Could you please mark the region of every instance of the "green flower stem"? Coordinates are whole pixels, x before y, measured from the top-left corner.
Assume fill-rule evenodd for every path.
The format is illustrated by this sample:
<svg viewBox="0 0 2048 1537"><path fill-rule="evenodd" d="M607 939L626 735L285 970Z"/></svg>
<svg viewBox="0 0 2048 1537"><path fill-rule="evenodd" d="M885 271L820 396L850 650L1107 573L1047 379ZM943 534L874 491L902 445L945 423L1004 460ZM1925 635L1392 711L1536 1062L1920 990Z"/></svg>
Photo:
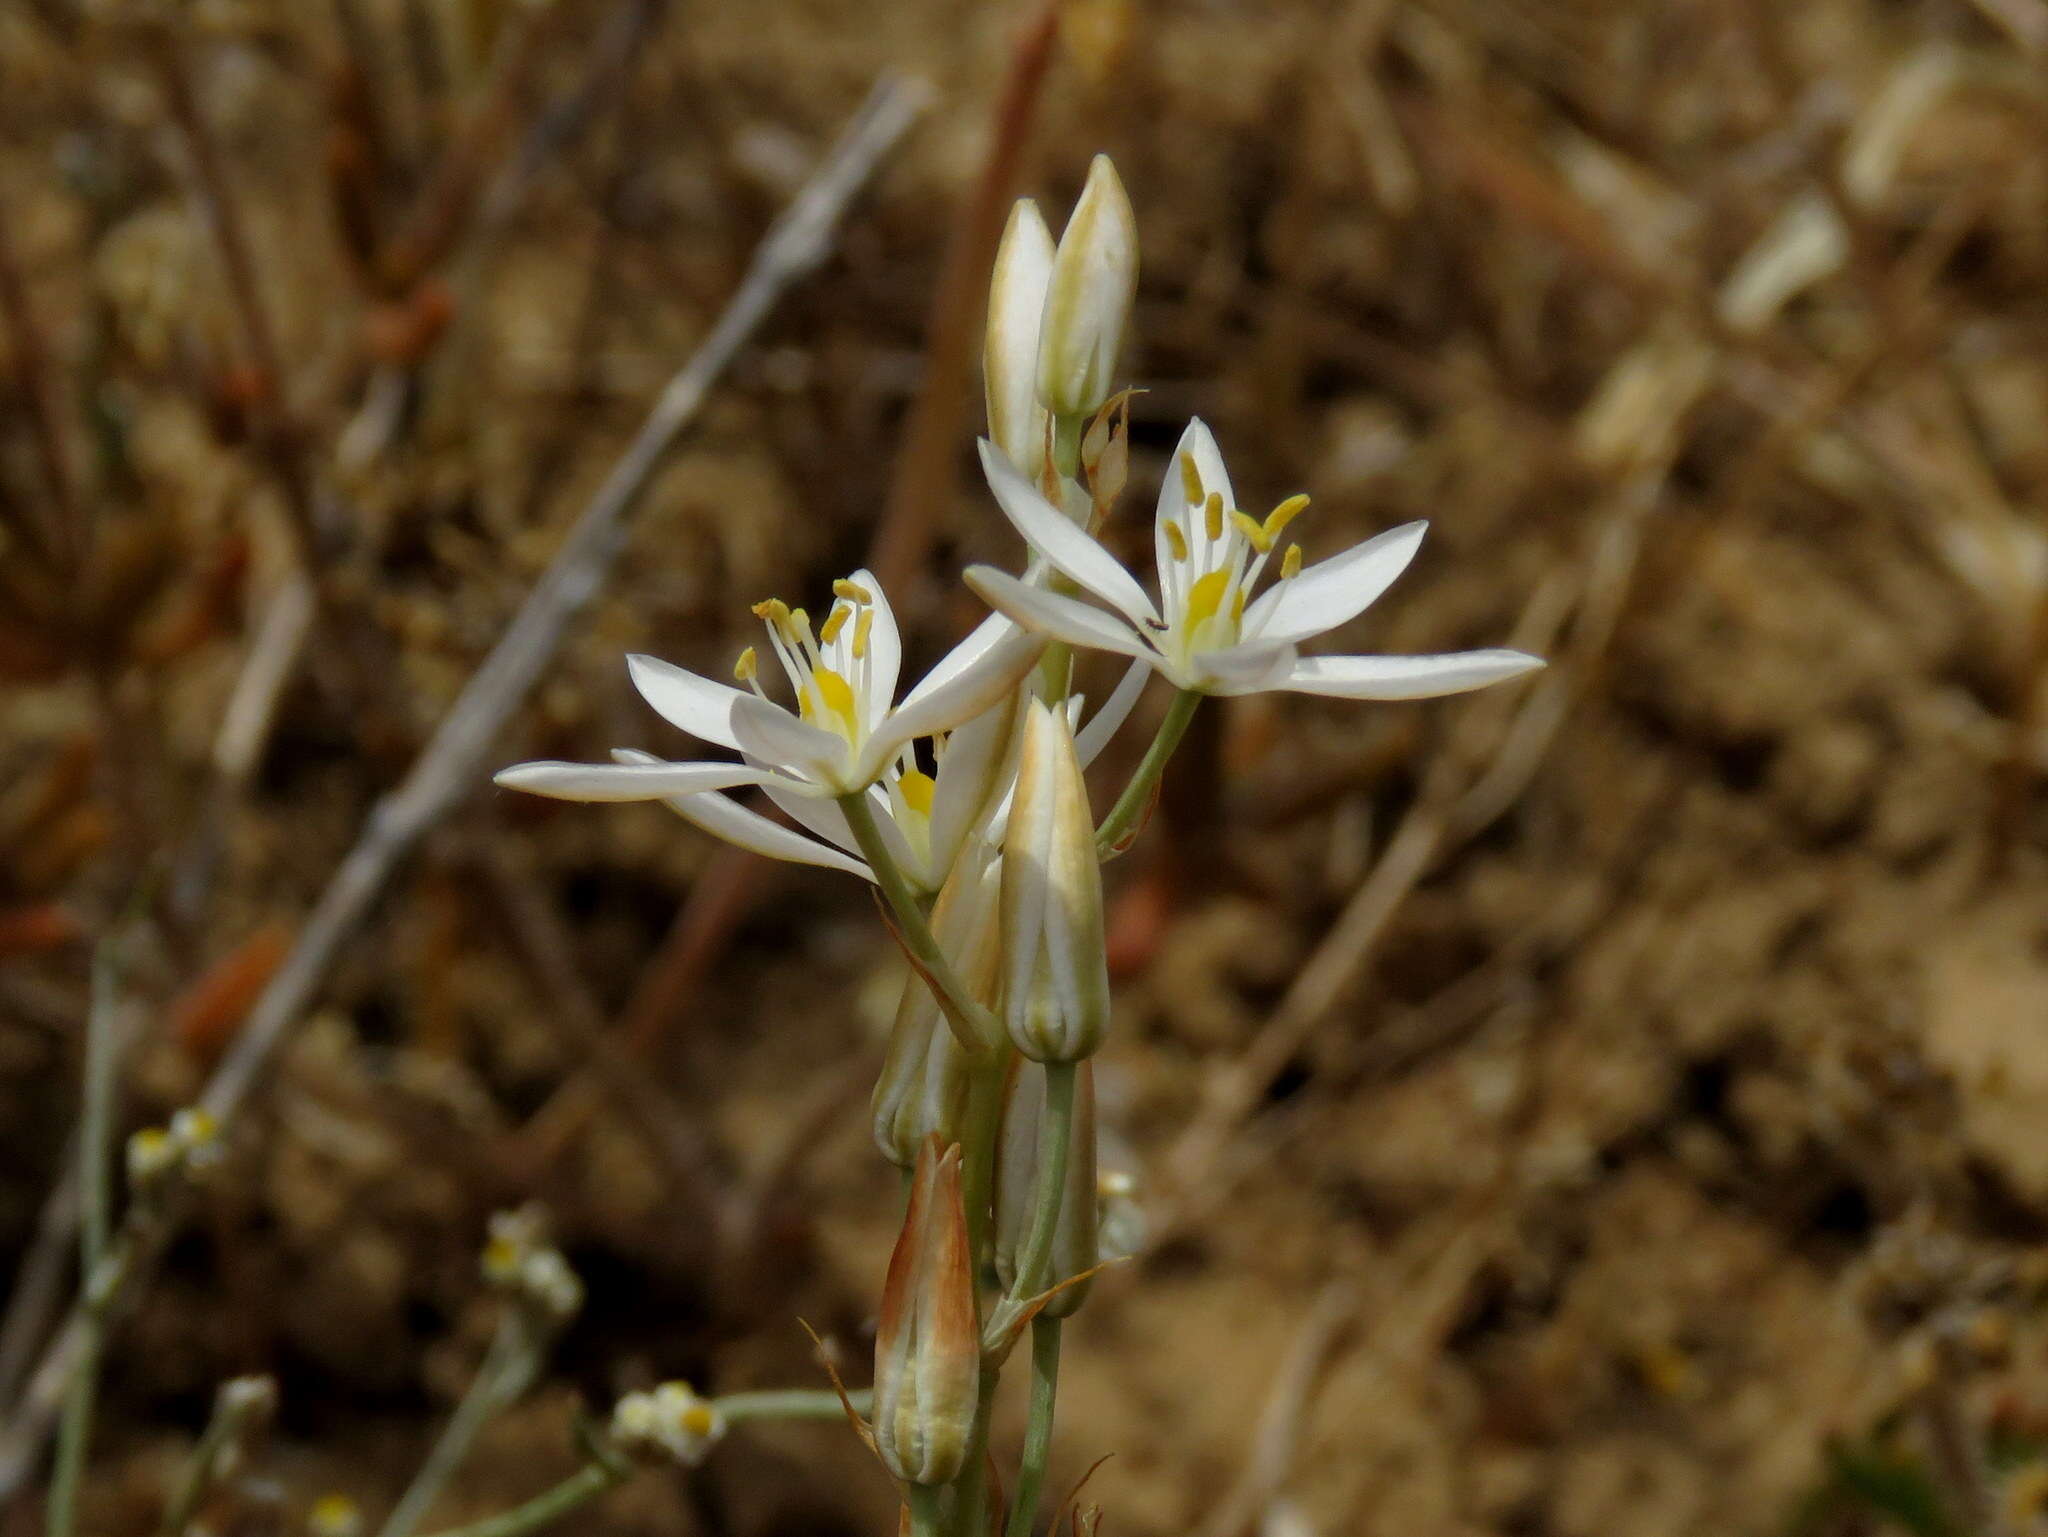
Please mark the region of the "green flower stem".
<svg viewBox="0 0 2048 1537"><path fill-rule="evenodd" d="M110 1149L113 1134L120 971L111 941L100 944L94 959L92 1001L87 1018L79 1179L81 1200L80 1273L87 1282L81 1346L65 1400L46 1511L48 1537L70 1537L76 1528L77 1498L87 1456L108 1312L118 1287L98 1287L111 1241Z"/></svg>
<svg viewBox="0 0 2048 1537"><path fill-rule="evenodd" d="M536 1361L538 1343L516 1307L508 1307L484 1360L437 1442L381 1530L380 1537L409 1537L470 1454L485 1425L525 1389Z"/></svg>
<svg viewBox="0 0 2048 1537"><path fill-rule="evenodd" d="M963 1197L975 1275L980 1275L989 1262L992 1248L991 1211L996 1147L1002 1106L1007 1050L998 1050L993 1061L975 1068L970 1078L963 1127Z"/></svg>
<svg viewBox="0 0 2048 1537"><path fill-rule="evenodd" d="M1184 690L1176 696L1139 765L1117 801L1096 831L1097 852L1105 857L1113 854L1131 833L1204 696L1195 690Z"/></svg>
<svg viewBox="0 0 2048 1537"><path fill-rule="evenodd" d="M629 1476L631 1468L623 1462L595 1459L552 1488L517 1507L480 1521L437 1533L433 1537L526 1537L621 1483Z"/></svg>
<svg viewBox="0 0 2048 1537"><path fill-rule="evenodd" d="M167 1505L159 1531L161 1537L181 1537L213 1481L223 1451L242 1427L243 1417L227 1411L217 1405L184 1468L178 1485Z"/></svg>
<svg viewBox="0 0 2048 1537"><path fill-rule="evenodd" d="M894 916L906 947L933 987L935 995L951 1021L979 1051L1001 1037L1001 1028L989 1010L976 1000L955 971L931 931L921 904L887 847L865 795L857 792L838 799L858 846Z"/></svg>
<svg viewBox="0 0 2048 1537"><path fill-rule="evenodd" d="M827 1390L790 1389L741 1392L721 1396L711 1400L713 1408L729 1423L776 1420L843 1420L845 1410L838 1393ZM868 1413L872 1404L872 1390L862 1389L849 1392L848 1396L857 1412Z"/></svg>
<svg viewBox="0 0 2048 1537"><path fill-rule="evenodd" d="M942 1486L911 1484L904 1486L910 1512L912 1537L939 1537L943 1530L942 1511Z"/></svg>
<svg viewBox="0 0 2048 1537"><path fill-rule="evenodd" d="M1000 1366L985 1359L980 1383L978 1403L965 1465L952 1486L954 1494L951 1516L953 1537L986 1537L988 1529L987 1492L988 1444Z"/></svg>
<svg viewBox="0 0 2048 1537"><path fill-rule="evenodd" d="M1025 1301L1037 1295L1051 1278L1048 1273L1070 1153L1077 1072L1074 1062L1048 1062L1044 1064L1045 1097L1039 1165L1034 1186L1034 1208L1025 1243L1018 1256L1013 1288L1013 1301Z"/></svg>
<svg viewBox="0 0 2048 1537"><path fill-rule="evenodd" d="M1082 444L1089 418L1083 413L1053 415L1053 463L1060 475L1069 479L1079 477Z"/></svg>
<svg viewBox="0 0 2048 1537"><path fill-rule="evenodd" d="M1040 1315L1032 1323L1032 1375L1028 1425L1015 1494L1006 1529L1006 1537L1031 1537L1049 1459L1059 1369L1063 1320Z"/></svg>

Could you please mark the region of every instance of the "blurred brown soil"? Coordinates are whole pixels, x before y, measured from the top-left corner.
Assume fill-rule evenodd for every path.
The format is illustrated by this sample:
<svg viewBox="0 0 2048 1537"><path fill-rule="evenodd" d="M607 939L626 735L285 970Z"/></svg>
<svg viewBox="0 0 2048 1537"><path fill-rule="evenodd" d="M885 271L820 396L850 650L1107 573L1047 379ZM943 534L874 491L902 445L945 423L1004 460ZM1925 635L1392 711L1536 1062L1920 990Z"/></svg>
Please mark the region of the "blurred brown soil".
<svg viewBox="0 0 2048 1537"><path fill-rule="evenodd" d="M1700 1534L1783 1530L1832 1437L1866 1437L1910 1394L1912 1354L1865 1321L1872 1239L1911 1213L1994 1259L2036 1260L2048 1225L2048 883L2035 705L2048 469L2048 14L2036 2L1130 4L1074 0L1030 159L1030 184L1062 209L1095 149L1115 156L1142 223L1132 549L1174 432L1190 412L1213 424L1248 506L1308 488L1310 558L1409 517L1433 520L1423 557L1344 646L1429 651L1540 633L1558 718L1516 759L1516 698L1368 708L1278 697L1217 707L1160 819L1112 874L1128 945L1103 1099L1159 1199L1153 1249L1102 1281L1069 1336L1055 1484L1114 1454L1089 1487L1116 1532ZM942 100L653 485L616 581L503 742L504 759L687 747L631 694L619 657L643 649L716 673L747 640L746 601L810 595L861 558L883 500L948 218L972 183L1015 15L967 4L664 6L626 72L504 215L442 265L451 326L397 371L373 360L421 289L372 300L338 233L331 186L333 18L253 0L207 7L187 49L248 219L295 416L327 464L394 386L406 405L368 461L334 472L351 523L332 582L351 631L324 632L221 836L216 872L141 967L151 1015L130 1083L136 1124L187 1100L233 1025L234 977L193 1016L194 981L275 924L290 929L527 587L661 381L716 314L765 224L880 67L929 73ZM266 1464L294 1510L332 1487L381 1512L472 1369L492 1324L473 1261L489 1210L537 1195L591 1290L546 1390L496 1429L441 1517L484 1514L568 1469L567 1410L676 1374L716 1390L820 1381L796 1319L835 1339L858 1382L895 1184L866 1144L864 1097L895 974L866 897L836 876L763 869L701 983L664 1017L646 1075L707 1144L708 1175L749 1241L713 1262L703 1207L596 1077L570 1017L620 1017L715 850L659 808L553 807L482 789L396 886L292 1044L113 1359L89 1529L142 1531L219 1378L276 1371L286 1408ZM236 331L143 55L98 20L65 41L65 0L0 10L0 212L59 360L100 529L95 566L75 601L10 543L0 615L0 882L24 950L0 958L0 1266L25 1252L69 1128L87 954L42 908L102 933L138 869L200 836L215 728L291 554L276 488L231 423ZM885 1531L889 1491L847 1432L804 1425L736 1434L698 1478L646 1477L577 1529L657 1534ZM1447 836L1361 966L1238 1116L1201 1115L1398 828L1509 755L1499 812ZM901 596L925 658L975 615L945 574L1016 553L962 444L925 584ZM400 184L488 82L418 87L400 5L365 4L392 73ZM2025 1314L1969 1401L2019 1430L2048 1426L2048 1334ZM612 8L564 0L515 112L520 132L575 86ZM44 496L22 395L0 392L0 503L33 512ZM535 972L507 905L528 901L567 934L576 996ZM1292 1353L1304 1376L1292 1423L1268 1398Z"/></svg>

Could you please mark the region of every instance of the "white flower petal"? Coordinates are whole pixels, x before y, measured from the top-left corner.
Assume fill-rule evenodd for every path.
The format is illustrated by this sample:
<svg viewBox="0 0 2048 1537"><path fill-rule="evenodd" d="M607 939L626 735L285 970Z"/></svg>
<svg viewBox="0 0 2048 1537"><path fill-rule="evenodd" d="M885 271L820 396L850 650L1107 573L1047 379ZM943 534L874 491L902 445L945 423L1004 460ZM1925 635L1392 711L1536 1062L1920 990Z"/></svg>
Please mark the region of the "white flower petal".
<svg viewBox="0 0 2048 1537"><path fill-rule="evenodd" d="M729 723L732 703L748 694L644 653L627 656L629 675L634 685L650 706L677 728L697 738L730 749L738 748Z"/></svg>
<svg viewBox="0 0 2048 1537"><path fill-rule="evenodd" d="M1055 253L1053 238L1034 201L1022 198L1014 205L1000 243L992 276L983 359L985 398L990 436L1016 465L1027 471L1043 457L1046 413L1038 402L1036 387L1040 323Z"/></svg>
<svg viewBox="0 0 2048 1537"><path fill-rule="evenodd" d="M665 804L701 829L722 840L773 859L843 871L873 882L873 873L864 862L773 821L716 792L666 800Z"/></svg>
<svg viewBox="0 0 2048 1537"><path fill-rule="evenodd" d="M935 874L945 879L965 838L974 827L985 820L996 797L1014 734L1015 707L1007 698L954 730L947 738L937 774L930 819L931 864Z"/></svg>
<svg viewBox="0 0 2048 1537"><path fill-rule="evenodd" d="M917 702L975 665L993 648L1018 629L1012 620L999 613L990 615L933 666L901 701L906 706Z"/></svg>
<svg viewBox="0 0 2048 1537"><path fill-rule="evenodd" d="M1428 698L1468 691L1515 677L1546 665L1542 659L1512 649L1494 648L1463 652L1404 656L1345 656L1302 658L1276 686L1298 692L1347 698L1389 700Z"/></svg>
<svg viewBox="0 0 2048 1537"><path fill-rule="evenodd" d="M858 844L837 801L785 790L772 783L763 787L768 798L787 815L818 837L851 854L858 854Z"/></svg>
<svg viewBox="0 0 2048 1537"><path fill-rule="evenodd" d="M851 580L872 595L873 620L868 638L866 708L868 721L877 721L893 704L899 679L902 651L899 629L891 607L879 581L872 571L863 568L854 572Z"/></svg>
<svg viewBox="0 0 2048 1537"><path fill-rule="evenodd" d="M1193 669L1205 692L1224 695L1237 695L1258 692L1281 685L1296 660L1296 649L1291 642L1259 640L1215 651L1199 653L1191 659Z"/></svg>
<svg viewBox="0 0 2048 1537"><path fill-rule="evenodd" d="M768 701L747 695L734 703L730 719L741 749L755 760L790 769L818 786L817 794L835 794L842 779L847 745L836 735L803 721L787 710Z"/></svg>
<svg viewBox="0 0 2048 1537"><path fill-rule="evenodd" d="M1148 659L1140 658L1132 662L1115 688L1076 737L1077 754L1083 767L1090 766L1131 713L1153 671Z"/></svg>
<svg viewBox="0 0 2048 1537"><path fill-rule="evenodd" d="M1193 504L1186 502L1180 463L1185 455L1192 457L1202 486L1203 500L1211 492L1219 494L1226 513L1236 507L1233 490L1220 451L1210 430L1200 418L1192 418L1175 447L1161 490L1159 502L1160 518L1184 516Z"/></svg>
<svg viewBox="0 0 2048 1537"><path fill-rule="evenodd" d="M1072 580L1137 623L1157 616L1152 604L1134 578L1114 556L1048 502L1002 454L984 439L980 444L981 459L989 485L1006 515L1031 547L1041 553Z"/></svg>
<svg viewBox="0 0 2048 1537"><path fill-rule="evenodd" d="M1026 627L1074 645L1149 659L1155 654L1135 630L1118 619L1076 599L1029 586L997 568L976 565L963 574L967 585L1000 613Z"/></svg>
<svg viewBox="0 0 2048 1537"><path fill-rule="evenodd" d="M1411 563L1428 525L1423 519L1384 532L1340 554L1301 571L1297 576L1279 582L1256 600L1245 613L1244 634L1258 640L1300 641L1349 621L1378 599Z"/></svg>
<svg viewBox="0 0 2048 1537"><path fill-rule="evenodd" d="M872 871L862 862L742 806L720 792L707 792L666 798L664 804L686 820L719 839L770 858L839 870L872 880ZM652 764L660 761L651 755L628 749L615 750L614 757L625 764ZM830 804L807 800L806 805L817 806Z"/></svg>
<svg viewBox="0 0 2048 1537"><path fill-rule="evenodd" d="M772 772L752 765L703 762L680 764L652 758L645 762L603 764L539 761L515 765L499 771L493 781L503 787L558 799L618 803L643 801L764 783L773 777Z"/></svg>
<svg viewBox="0 0 2048 1537"><path fill-rule="evenodd" d="M970 666L959 671L941 685L897 707L870 735L863 752L863 767L876 774L907 742L949 730L989 709L1034 667L1044 642L1036 635L1017 629L983 652Z"/></svg>

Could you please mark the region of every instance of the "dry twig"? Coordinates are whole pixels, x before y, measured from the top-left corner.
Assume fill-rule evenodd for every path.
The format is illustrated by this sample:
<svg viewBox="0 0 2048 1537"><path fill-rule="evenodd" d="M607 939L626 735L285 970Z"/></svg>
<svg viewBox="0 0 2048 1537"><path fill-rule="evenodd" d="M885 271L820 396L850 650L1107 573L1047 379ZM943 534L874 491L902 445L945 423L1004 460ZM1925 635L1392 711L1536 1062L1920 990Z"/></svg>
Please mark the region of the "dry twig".
<svg viewBox="0 0 2048 1537"><path fill-rule="evenodd" d="M670 380L640 429L501 638L468 683L402 783L372 809L361 836L306 919L298 939L199 1100L224 1125L243 1104L288 1030L311 1002L342 948L379 897L400 861L473 787L500 728L548 664L571 622L594 599L623 540L625 519L653 472L717 379L787 286L822 262L841 214L924 106L930 89L917 80L886 76L876 86L821 166L764 237L737 292L697 351ZM42 1451L82 1340L81 1315L75 1311L44 1355L0 1440L0 1498L19 1490Z"/></svg>

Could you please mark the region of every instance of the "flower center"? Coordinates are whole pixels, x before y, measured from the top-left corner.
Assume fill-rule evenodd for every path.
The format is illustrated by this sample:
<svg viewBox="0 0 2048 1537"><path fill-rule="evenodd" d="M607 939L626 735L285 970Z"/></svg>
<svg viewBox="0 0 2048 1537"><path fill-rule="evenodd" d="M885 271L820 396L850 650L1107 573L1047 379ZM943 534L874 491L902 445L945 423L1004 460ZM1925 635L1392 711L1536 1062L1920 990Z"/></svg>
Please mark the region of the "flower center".
<svg viewBox="0 0 2048 1537"><path fill-rule="evenodd" d="M754 605L753 613L763 621L772 650L790 681L800 719L836 734L847 746L849 758L859 750L873 724L867 717L870 642L874 620L873 595L857 583L843 579L833 583L835 601L823 624L814 632L807 612L773 598ZM758 656L750 646L737 659L734 676L765 700L758 678Z"/></svg>
<svg viewBox="0 0 2048 1537"><path fill-rule="evenodd" d="M1192 455L1184 452L1178 461L1187 521L1169 520L1162 526L1166 547L1161 567L1162 602L1166 623L1165 645L1184 666L1197 652L1220 650L1257 637L1243 634L1245 607L1284 529L1310 504L1307 495L1289 496L1260 521L1239 510L1224 508L1221 492L1206 489ZM1280 581L1291 580L1301 569L1301 547L1290 543L1281 558Z"/></svg>

